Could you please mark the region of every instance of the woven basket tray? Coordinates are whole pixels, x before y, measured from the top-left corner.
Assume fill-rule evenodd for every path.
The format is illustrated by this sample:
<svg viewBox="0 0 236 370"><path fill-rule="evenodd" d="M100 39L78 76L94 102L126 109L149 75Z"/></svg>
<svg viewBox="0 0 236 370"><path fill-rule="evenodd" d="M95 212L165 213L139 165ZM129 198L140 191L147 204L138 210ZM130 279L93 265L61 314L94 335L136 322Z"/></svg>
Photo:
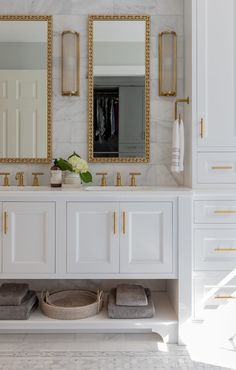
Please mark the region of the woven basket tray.
<svg viewBox="0 0 236 370"><path fill-rule="evenodd" d="M72 290L66 290L58 291L50 293L47 291L43 291L41 297L40 304L40 308L43 313L47 316L54 319L65 320L73 320L86 318L95 315L99 313L102 307L103 303L103 291L94 292L89 290L74 289Z"/></svg>

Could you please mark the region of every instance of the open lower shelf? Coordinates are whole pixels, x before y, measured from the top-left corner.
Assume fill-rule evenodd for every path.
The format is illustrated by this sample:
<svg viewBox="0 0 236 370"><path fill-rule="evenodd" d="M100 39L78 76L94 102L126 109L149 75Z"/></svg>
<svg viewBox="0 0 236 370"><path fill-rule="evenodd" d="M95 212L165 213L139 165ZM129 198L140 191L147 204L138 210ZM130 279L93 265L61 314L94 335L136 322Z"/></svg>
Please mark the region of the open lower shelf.
<svg viewBox="0 0 236 370"><path fill-rule="evenodd" d="M121 332L144 332L153 331L158 333L163 336L168 335L170 339L177 336L177 317L168 299L167 293L152 293L153 300L155 305L156 312L153 318L147 319L111 319L108 317L106 304L99 314L89 318L78 320L57 320L49 318L43 314L39 309L32 313L28 320L0 320L0 333L32 332L39 333L52 333L59 332L66 333L78 332L97 333L112 332L116 333Z"/></svg>

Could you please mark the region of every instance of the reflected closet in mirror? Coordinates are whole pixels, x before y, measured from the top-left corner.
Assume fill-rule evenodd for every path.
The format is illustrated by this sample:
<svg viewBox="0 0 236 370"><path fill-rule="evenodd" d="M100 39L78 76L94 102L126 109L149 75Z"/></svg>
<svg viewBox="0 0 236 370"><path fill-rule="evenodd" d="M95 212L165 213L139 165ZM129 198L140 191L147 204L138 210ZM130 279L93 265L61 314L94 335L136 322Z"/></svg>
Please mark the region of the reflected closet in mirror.
<svg viewBox="0 0 236 370"><path fill-rule="evenodd" d="M0 162L27 163L47 163L51 161L51 74L52 52L52 21L51 16L2 16L0 18Z"/></svg>
<svg viewBox="0 0 236 370"><path fill-rule="evenodd" d="M150 117L149 70L150 56L150 16L96 16L89 16L89 125L89 162L148 162L150 155Z"/></svg>

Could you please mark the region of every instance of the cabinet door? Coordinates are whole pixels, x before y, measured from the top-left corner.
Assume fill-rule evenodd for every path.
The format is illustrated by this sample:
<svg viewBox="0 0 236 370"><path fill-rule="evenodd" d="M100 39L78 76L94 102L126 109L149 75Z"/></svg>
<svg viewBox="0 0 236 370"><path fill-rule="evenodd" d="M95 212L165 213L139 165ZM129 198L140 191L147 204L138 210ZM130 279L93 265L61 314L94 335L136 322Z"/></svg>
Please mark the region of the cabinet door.
<svg viewBox="0 0 236 370"><path fill-rule="evenodd" d="M206 147L233 147L232 150L235 150L236 138L235 100L236 86L236 76L235 72L236 58L236 4L235 0L197 0L197 110L199 127L202 118L204 122L204 131L201 137L199 128L198 133L198 146L203 148Z"/></svg>
<svg viewBox="0 0 236 370"><path fill-rule="evenodd" d="M121 225L120 248L121 255L120 266L120 271L124 273L171 273L173 269L173 240L172 202L139 203L122 203L121 212Z"/></svg>
<svg viewBox="0 0 236 370"><path fill-rule="evenodd" d="M119 231L118 222L119 206L115 203L107 203L81 202L71 203L69 202L67 207L67 273L104 273L119 272Z"/></svg>
<svg viewBox="0 0 236 370"><path fill-rule="evenodd" d="M55 207L54 203L32 202L4 202L3 205L4 228L3 233L3 272L8 273L51 273L55 272Z"/></svg>

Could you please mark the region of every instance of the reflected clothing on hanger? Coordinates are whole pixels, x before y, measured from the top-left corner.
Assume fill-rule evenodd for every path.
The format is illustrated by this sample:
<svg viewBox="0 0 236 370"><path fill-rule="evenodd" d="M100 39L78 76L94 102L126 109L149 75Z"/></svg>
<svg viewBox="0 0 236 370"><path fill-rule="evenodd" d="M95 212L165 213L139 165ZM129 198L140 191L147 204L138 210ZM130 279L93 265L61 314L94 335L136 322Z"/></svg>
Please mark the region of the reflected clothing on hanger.
<svg viewBox="0 0 236 370"><path fill-rule="evenodd" d="M104 92L95 92L94 97L94 140L102 143L108 140L113 136L118 134L118 94L111 94Z"/></svg>

